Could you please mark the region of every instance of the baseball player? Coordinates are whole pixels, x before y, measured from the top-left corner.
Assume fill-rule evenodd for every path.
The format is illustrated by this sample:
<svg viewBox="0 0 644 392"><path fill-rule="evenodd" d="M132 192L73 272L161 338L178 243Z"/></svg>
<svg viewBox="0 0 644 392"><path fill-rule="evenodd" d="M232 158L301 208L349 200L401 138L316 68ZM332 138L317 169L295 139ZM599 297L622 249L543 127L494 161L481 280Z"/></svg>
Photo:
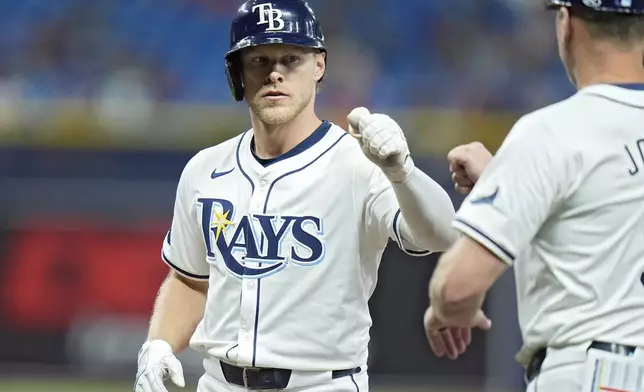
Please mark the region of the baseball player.
<svg viewBox="0 0 644 392"><path fill-rule="evenodd" d="M234 99L248 103L252 129L218 145L200 151L186 165L179 180L172 224L163 244L162 257L172 271L160 289L151 320L148 338L139 352L135 392L163 392L166 378L184 387L183 369L175 355L189 346L203 354L205 373L197 385L200 392L262 390L335 391L368 391L367 365L370 319L368 301L375 287L380 258L390 238L406 252L417 256L444 250L458 237L451 225L454 215L453 203L443 188L414 166L402 129L390 117L359 108L349 113L350 133L317 117L314 107L316 92L325 72L326 52L323 33L312 9L302 0L249 0L239 8L231 26L230 51L225 55L226 72Z"/></svg>
<svg viewBox="0 0 644 392"><path fill-rule="evenodd" d="M448 156L457 190L468 194L452 225L464 234L441 258L430 285L431 306L424 316L429 342L436 354L454 358L464 351L461 339L445 327L491 327L490 322L480 309L487 290L508 267L514 266L517 288L519 320L524 342L516 360L526 368L527 391L583 392L602 391L623 392L644 391L644 0L549 0L548 7L557 11L556 26L560 55L571 80L579 91L572 97L524 116L515 125L494 157L479 143L456 147Z"/></svg>

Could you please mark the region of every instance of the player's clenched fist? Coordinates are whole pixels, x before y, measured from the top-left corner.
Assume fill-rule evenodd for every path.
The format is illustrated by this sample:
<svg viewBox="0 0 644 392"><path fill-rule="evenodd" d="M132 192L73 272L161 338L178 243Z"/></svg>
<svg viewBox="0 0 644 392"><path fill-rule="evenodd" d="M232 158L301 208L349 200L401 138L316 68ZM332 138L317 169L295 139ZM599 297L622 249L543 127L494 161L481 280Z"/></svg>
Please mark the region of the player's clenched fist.
<svg viewBox="0 0 644 392"><path fill-rule="evenodd" d="M487 166L492 159L492 155L479 141L459 146L451 150L448 154L448 160L450 164L450 170L455 186L456 191L462 194L468 194L472 189Z"/></svg>
<svg viewBox="0 0 644 392"><path fill-rule="evenodd" d="M360 107L351 111L348 116L349 132L360 141L364 154L373 162L381 168L391 182L403 182L414 169L414 164L411 158L407 142L402 130L395 120L384 114L370 113L365 107Z"/></svg>
<svg viewBox="0 0 644 392"><path fill-rule="evenodd" d="M173 353L170 345L166 342L162 340L147 341L141 348L138 357L138 369L134 388L133 392L168 392L164 385L164 381L170 378L174 384L183 388L185 384L182 365Z"/></svg>

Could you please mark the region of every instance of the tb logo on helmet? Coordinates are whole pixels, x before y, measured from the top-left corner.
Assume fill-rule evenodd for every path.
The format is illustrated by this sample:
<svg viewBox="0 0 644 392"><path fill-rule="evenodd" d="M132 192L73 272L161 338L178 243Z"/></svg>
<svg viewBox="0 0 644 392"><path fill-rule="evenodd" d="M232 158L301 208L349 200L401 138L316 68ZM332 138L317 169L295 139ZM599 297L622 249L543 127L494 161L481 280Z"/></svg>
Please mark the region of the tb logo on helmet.
<svg viewBox="0 0 644 392"><path fill-rule="evenodd" d="M257 25L268 24L269 26L265 31L280 31L286 26L281 16L283 15L281 10L272 8L272 3L262 3L252 7L252 13L259 9L259 15L260 19Z"/></svg>
<svg viewBox="0 0 644 392"><path fill-rule="evenodd" d="M582 0L583 4L589 7L593 8L597 8L601 7L602 3L602 0Z"/></svg>

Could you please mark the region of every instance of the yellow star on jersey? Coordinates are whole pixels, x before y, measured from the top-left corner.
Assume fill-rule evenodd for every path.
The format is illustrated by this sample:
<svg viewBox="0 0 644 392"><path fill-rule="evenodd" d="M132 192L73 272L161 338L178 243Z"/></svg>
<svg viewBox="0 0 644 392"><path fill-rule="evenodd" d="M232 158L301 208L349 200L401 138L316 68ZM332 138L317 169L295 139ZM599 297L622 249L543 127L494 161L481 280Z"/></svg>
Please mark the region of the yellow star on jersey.
<svg viewBox="0 0 644 392"><path fill-rule="evenodd" d="M222 231L226 229L228 225L234 225L235 223L227 219L228 216L230 211L227 211L223 214L215 210L216 221L214 222L213 222L217 228L217 229L215 237L215 241L217 241L219 236L220 235Z"/></svg>

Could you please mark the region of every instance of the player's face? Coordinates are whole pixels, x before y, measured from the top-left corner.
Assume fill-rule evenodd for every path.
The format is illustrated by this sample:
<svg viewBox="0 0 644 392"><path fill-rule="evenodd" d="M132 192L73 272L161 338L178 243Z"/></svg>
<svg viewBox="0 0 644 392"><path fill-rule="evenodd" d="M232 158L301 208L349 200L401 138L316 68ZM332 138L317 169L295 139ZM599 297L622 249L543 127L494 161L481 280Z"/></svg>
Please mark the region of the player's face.
<svg viewBox="0 0 644 392"><path fill-rule="evenodd" d="M317 82L322 78L325 69L324 56L313 49L282 44L262 45L246 49L240 54L243 68L244 88L245 98L254 114L263 122L267 124L281 124L289 122L299 114L308 106L312 104L317 87Z"/></svg>
<svg viewBox="0 0 644 392"><path fill-rule="evenodd" d="M575 64L571 49L572 35L572 27L569 10L562 6L557 12L556 21L556 29L559 55L565 68L571 82L576 86L576 78L574 72L574 64Z"/></svg>

